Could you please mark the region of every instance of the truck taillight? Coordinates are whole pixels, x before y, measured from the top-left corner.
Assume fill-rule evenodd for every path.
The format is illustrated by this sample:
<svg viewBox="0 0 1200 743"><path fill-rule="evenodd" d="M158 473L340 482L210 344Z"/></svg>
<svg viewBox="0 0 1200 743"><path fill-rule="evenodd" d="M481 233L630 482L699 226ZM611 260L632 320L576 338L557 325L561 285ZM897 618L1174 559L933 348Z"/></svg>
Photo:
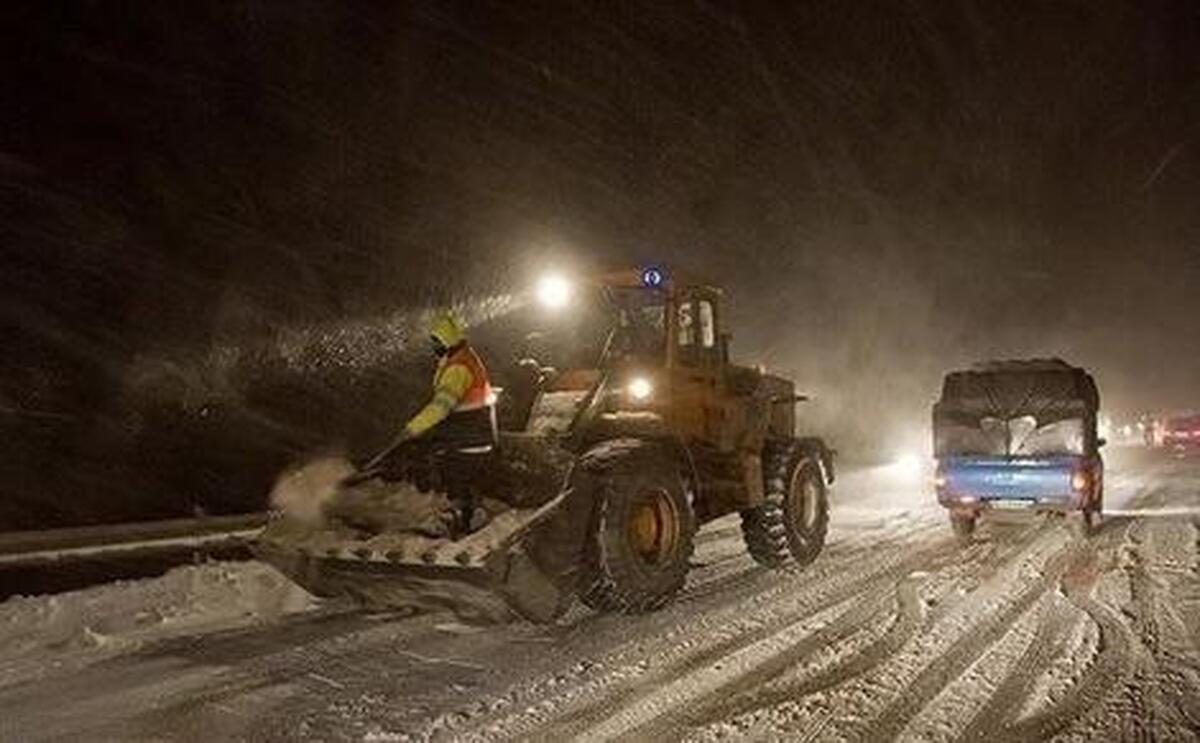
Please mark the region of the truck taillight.
<svg viewBox="0 0 1200 743"><path fill-rule="evenodd" d="M1072 474L1071 483L1072 489L1077 492L1082 492L1088 490L1090 483L1090 479L1086 470L1077 470Z"/></svg>

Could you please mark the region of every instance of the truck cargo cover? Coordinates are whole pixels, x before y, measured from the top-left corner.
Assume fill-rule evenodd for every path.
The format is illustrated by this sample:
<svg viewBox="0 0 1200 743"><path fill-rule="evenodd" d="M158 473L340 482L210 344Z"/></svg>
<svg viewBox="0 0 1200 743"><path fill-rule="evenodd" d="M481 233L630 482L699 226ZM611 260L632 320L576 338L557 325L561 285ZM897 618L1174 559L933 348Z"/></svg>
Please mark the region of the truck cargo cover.
<svg viewBox="0 0 1200 743"><path fill-rule="evenodd" d="M1098 391L1092 377L1082 370L1055 358L1007 361L994 361L976 365L967 370L951 372L944 379L942 393L933 410L934 446L938 455L955 454L1035 455L1049 453L1080 453L1094 437L1095 418L1099 403Z"/></svg>

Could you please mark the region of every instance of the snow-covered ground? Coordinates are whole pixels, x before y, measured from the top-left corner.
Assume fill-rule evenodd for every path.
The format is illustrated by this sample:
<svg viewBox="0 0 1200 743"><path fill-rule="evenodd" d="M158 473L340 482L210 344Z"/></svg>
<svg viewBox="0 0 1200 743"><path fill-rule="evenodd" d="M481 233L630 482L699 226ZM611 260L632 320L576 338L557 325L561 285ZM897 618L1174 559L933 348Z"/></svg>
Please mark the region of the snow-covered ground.
<svg viewBox="0 0 1200 743"><path fill-rule="evenodd" d="M49 598L21 598L0 604L0 739L200 740L789 739L1019 740L1120 738L1195 739L1200 725L1200 520L1200 462L1112 451L1107 499L1119 511L1092 540L1080 541L1055 519L986 524L970 546L958 545L926 489L925 474L891 466L847 471L835 492L830 539L820 559L803 571L770 572L754 566L743 551L736 518L720 520L701 531L690 583L677 603L641 617L597 616L577 607L554 626L471 627L443 615L365 616L313 602L263 565L212 564L179 569L159 579L112 585Z"/></svg>
<svg viewBox="0 0 1200 743"><path fill-rule="evenodd" d="M43 673L57 666L74 665L132 651L164 639L277 621L283 616L314 610L318 602L268 566L255 562L216 562L176 568L155 579L123 581L58 595L12 598L0 604L0 689Z"/></svg>

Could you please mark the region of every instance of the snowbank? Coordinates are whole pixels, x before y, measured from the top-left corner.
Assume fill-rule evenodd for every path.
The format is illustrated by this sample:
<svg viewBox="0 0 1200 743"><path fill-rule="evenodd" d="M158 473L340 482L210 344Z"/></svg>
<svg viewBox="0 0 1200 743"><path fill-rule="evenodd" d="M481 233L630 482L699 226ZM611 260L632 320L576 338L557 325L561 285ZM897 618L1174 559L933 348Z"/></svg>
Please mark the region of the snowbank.
<svg viewBox="0 0 1200 743"><path fill-rule="evenodd" d="M177 568L157 578L133 581L122 581L59 595L12 598L0 604L0 670L26 660L48 663L57 655L129 650L150 641L181 635L271 621L285 615L312 610L317 601L267 565L255 562L216 562Z"/></svg>

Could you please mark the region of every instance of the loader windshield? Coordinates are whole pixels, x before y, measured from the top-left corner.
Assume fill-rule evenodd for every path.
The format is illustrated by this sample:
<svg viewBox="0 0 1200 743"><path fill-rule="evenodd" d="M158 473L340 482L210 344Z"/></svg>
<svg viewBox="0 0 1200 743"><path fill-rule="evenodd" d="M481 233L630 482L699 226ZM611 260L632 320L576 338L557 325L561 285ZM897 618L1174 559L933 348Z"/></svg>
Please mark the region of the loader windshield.
<svg viewBox="0 0 1200 743"><path fill-rule="evenodd" d="M633 357L646 360L657 360L663 357L666 345L666 325L665 296L662 292L651 289L621 289L611 289L610 297L617 312L617 326L614 332L612 349L615 354L625 357Z"/></svg>
<svg viewBox="0 0 1200 743"><path fill-rule="evenodd" d="M658 361L665 357L666 339L665 310L666 294L655 289L604 286L601 291L590 293L573 305L570 311L557 316L553 322L541 322L537 336L540 347L537 356L539 362L561 369L588 369L607 364L606 358Z"/></svg>

